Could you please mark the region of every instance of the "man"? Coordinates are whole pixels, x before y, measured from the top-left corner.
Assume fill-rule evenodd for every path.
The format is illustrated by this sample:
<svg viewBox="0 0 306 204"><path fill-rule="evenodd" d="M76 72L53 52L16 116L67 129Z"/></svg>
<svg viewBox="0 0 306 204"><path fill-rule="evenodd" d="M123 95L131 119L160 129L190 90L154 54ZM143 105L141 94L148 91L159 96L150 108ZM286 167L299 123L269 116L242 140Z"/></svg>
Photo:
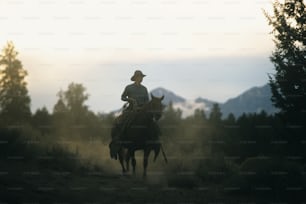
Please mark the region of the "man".
<svg viewBox="0 0 306 204"><path fill-rule="evenodd" d="M141 84L145 75L140 70L136 70L130 80L135 82L131 84L126 86L121 96L121 100L126 101L130 104L127 108L124 108L123 112L115 121L116 134L114 134L112 139L115 141L120 139L121 138L122 140L122 134L132 121L134 119L136 111L143 105L148 102L149 102L149 98L147 88Z"/></svg>
<svg viewBox="0 0 306 204"><path fill-rule="evenodd" d="M126 128L127 127L128 127L135 117L137 110L138 109L145 104L149 102L149 95L146 87L142 85L141 84L145 75L140 70L136 70L130 80L135 82L125 87L124 91L121 96L122 101L128 101L131 106L128 107L127 110L124 110L123 113L119 119L119 125L121 125L121 129L120 134L122 134ZM156 122L152 122L153 131L157 132L156 133L156 137L157 136L161 135L161 131ZM119 135L120 138L123 135Z"/></svg>
<svg viewBox="0 0 306 204"><path fill-rule="evenodd" d="M136 70L130 80L135 82L125 87L124 91L121 96L122 101L126 101L135 106L134 108L140 107L149 101L149 97L148 92L146 87L141 84L143 80L143 79L146 75L143 74L140 70Z"/></svg>
<svg viewBox="0 0 306 204"><path fill-rule="evenodd" d="M134 118L135 116L135 112L142 106L146 103L149 102L149 97L148 92L146 87L141 84L145 75L140 70L136 70L130 80L135 82L131 84L126 86L121 96L121 100L126 101L130 104L129 105L125 110L124 109L122 115L118 118L119 122L120 130L121 128L120 134L122 134L125 129Z"/></svg>

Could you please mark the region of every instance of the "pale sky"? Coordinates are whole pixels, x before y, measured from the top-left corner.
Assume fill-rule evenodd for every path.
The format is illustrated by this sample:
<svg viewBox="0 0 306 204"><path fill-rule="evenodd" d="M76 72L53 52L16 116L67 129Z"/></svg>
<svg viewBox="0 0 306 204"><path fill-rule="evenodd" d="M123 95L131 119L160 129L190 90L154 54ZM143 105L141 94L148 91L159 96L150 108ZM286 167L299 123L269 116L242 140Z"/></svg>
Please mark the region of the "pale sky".
<svg viewBox="0 0 306 204"><path fill-rule="evenodd" d="M141 69L147 76L143 81L149 90L159 87L164 87L186 98L191 99L202 97L221 102L237 95L253 86L260 86L267 83L267 73L273 72L273 66L268 59L273 49L271 30L261 9L271 12L272 2L264 0L222 0L218 1L208 0L64 0L0 0L0 47L4 46L9 40L13 41L25 68L28 72L28 87L32 100L32 110L45 105L51 110L56 101L56 93L61 89L66 89L70 82L82 83L87 89L90 96L88 104L93 111L108 111L120 108L123 104L120 100L120 96L135 69Z"/></svg>

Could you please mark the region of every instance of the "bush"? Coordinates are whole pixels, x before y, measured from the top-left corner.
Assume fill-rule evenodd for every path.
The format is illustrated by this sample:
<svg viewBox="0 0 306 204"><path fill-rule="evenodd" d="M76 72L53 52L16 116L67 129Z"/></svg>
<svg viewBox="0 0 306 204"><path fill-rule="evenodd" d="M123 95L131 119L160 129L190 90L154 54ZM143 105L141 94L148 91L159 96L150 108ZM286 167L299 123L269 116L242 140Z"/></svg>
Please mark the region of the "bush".
<svg viewBox="0 0 306 204"><path fill-rule="evenodd" d="M168 169L167 170L167 178L168 186L171 187L186 188L191 189L197 187L198 187L198 179L197 181L195 174L194 176L194 171L190 170L193 169L188 165L186 165L181 162L175 162L177 163L172 163Z"/></svg>
<svg viewBox="0 0 306 204"><path fill-rule="evenodd" d="M278 158L271 159L271 158L258 157L254 157L246 160L242 163L239 169L239 173L234 175L226 181L227 185L235 186L240 188L241 192L250 193L260 194L264 194L268 196L285 197L291 198L291 196L298 197L300 194L304 184L303 181L303 167L298 163Z"/></svg>
<svg viewBox="0 0 306 204"><path fill-rule="evenodd" d="M8 163L10 165L6 168L16 171L20 171L20 169L16 168L16 165L22 165L27 166L31 166L46 170L59 170L63 169L71 171L78 169L81 165L78 159L78 155L63 149L65 148L55 143L53 144L48 143L41 141L45 139L40 137L40 133L36 130L29 126L25 126L21 128L11 129L6 128L0 129L0 139L2 143L0 150L0 163L4 164Z"/></svg>
<svg viewBox="0 0 306 204"><path fill-rule="evenodd" d="M168 186L170 187L174 187L183 188L192 189L198 187L198 182L196 178L196 177L188 175L171 175L173 176L169 176L167 180L168 182Z"/></svg>
<svg viewBox="0 0 306 204"><path fill-rule="evenodd" d="M282 160L278 158L276 159L271 159L256 157L250 158L241 164L240 173L247 172L254 172L244 177L250 185L260 185L270 187L276 190L280 190L284 189L288 187L294 187L301 186L303 178L302 171L303 173L303 168L300 164L286 160Z"/></svg>
<svg viewBox="0 0 306 204"><path fill-rule="evenodd" d="M215 158L210 158L200 162L196 170L196 174L202 181L207 182L222 182L225 180L224 179L228 178L238 171L238 168L236 164L230 161L228 161L223 157L217 157Z"/></svg>

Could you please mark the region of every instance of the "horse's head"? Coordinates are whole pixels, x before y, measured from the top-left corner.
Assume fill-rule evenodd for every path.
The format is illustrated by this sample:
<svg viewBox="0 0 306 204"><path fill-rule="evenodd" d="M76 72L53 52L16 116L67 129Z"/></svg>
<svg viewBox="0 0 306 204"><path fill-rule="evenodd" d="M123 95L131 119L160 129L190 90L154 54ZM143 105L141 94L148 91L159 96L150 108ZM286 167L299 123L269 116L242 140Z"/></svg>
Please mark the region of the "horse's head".
<svg viewBox="0 0 306 204"><path fill-rule="evenodd" d="M152 113L155 120L159 120L162 114L162 113L164 106L162 103L162 101L164 98L164 96L160 97L161 98L157 97L156 97L151 94L151 101L148 103L150 104L148 108L149 108L148 111Z"/></svg>

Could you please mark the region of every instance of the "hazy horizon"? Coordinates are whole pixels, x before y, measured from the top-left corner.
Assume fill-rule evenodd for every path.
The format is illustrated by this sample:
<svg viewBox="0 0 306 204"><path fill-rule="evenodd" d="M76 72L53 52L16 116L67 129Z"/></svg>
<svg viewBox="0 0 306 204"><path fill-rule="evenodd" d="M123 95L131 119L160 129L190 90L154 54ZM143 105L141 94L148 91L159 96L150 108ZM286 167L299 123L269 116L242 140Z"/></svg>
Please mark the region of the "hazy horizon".
<svg viewBox="0 0 306 204"><path fill-rule="evenodd" d="M2 29L0 37L0 48L4 47L7 41L12 40L19 54L19 58L28 72L28 87L32 100L32 111L45 105L50 111L56 102L56 94L60 89L65 90L70 82L81 83L86 87L90 97L87 103L94 112L107 112L120 108L123 103L120 99L120 95L127 84L131 83L130 78L136 68L148 75L144 80L143 84L150 90L161 86L188 99L203 97L219 102L223 102L254 86L261 86L268 82L267 73L273 72L273 64L268 60L274 46L270 33L271 29L261 9L271 11L272 5L270 1L209 1L205 0L189 1L178 0L170 1L150 1L146 0L134 1L113 1L96 0L90 1L50 0L26 1L0 1L0 21Z"/></svg>
<svg viewBox="0 0 306 204"><path fill-rule="evenodd" d="M273 67L267 57L247 57L243 58L215 58L203 60L191 60L169 61L150 62L139 64L111 63L105 64L96 64L86 72L74 72L69 75L62 75L58 76L50 74L47 81L41 80L31 75L31 69L28 76L29 84L29 91L32 98L32 111L45 105L51 111L57 99L56 95L58 91L67 89L68 84L72 82L81 83L86 87L90 97L86 104L95 112L107 112L116 110L122 107L123 103L120 99L121 94L125 86L131 83L130 79L135 69L140 69L147 75L144 79L143 83L150 91L158 87L162 87L171 91L178 95L188 99L194 99L198 97L206 98L221 103L240 94L250 88L257 86L262 86L268 82L268 78L267 74L273 72ZM49 81L53 82L54 86L42 86ZM72 68L86 66L82 64L79 65L75 64ZM229 74L234 69L236 70L236 74ZM43 70L41 74L45 74Z"/></svg>

